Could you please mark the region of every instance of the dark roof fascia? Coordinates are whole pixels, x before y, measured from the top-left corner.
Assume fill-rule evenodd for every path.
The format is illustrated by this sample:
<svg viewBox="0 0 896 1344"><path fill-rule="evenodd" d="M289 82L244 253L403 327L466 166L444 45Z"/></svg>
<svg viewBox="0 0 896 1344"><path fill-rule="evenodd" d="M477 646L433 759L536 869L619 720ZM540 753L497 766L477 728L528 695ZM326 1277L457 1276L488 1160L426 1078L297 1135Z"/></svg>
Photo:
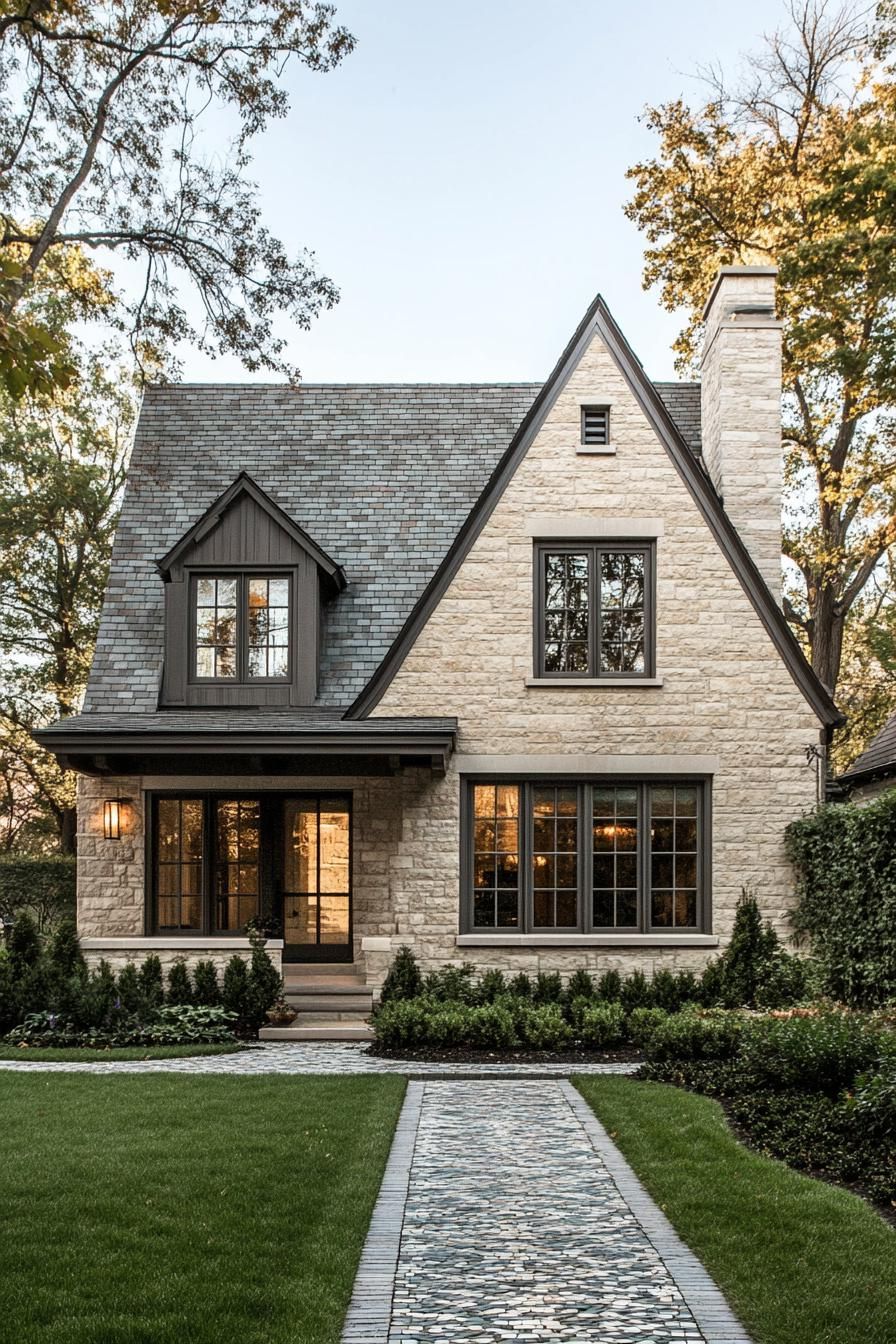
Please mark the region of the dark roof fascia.
<svg viewBox="0 0 896 1344"><path fill-rule="evenodd" d="M599 335L668 453L795 682L823 724L833 727L846 721L827 690L808 663L783 612L774 599L700 463L695 458L601 296L597 294L444 559L369 684L346 713L347 718L363 718L376 706L497 504L505 488L592 338Z"/></svg>
<svg viewBox="0 0 896 1344"><path fill-rule="evenodd" d="M171 568L193 544L197 543L213 529L227 510L243 495L247 495L263 510L299 545L308 553L339 592L345 588L346 580L342 568L295 523L246 472L242 470L233 482L209 507L174 546L156 564L157 569L163 579L168 580Z"/></svg>
<svg viewBox="0 0 896 1344"><path fill-rule="evenodd" d="M227 752L263 752L267 754L293 754L297 751L325 754L339 752L425 754L437 749L452 750L456 737L456 725L429 729L395 729L388 721L370 720L357 732L283 729L277 730L209 731L182 729L167 732L163 729L150 731L121 729L68 730L62 725L36 730L33 735L40 745L53 752L127 753L136 750Z"/></svg>
<svg viewBox="0 0 896 1344"><path fill-rule="evenodd" d="M837 777L832 783L849 788L870 783L878 779L884 779L896 776L896 761L881 763L875 766L856 771L847 771Z"/></svg>

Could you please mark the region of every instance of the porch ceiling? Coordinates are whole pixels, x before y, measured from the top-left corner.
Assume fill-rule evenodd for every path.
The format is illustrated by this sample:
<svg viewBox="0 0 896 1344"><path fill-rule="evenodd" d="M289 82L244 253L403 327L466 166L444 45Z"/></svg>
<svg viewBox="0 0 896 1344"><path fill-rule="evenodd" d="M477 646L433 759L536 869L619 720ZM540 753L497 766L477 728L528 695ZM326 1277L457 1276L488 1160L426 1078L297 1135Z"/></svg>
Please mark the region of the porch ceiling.
<svg viewBox="0 0 896 1344"><path fill-rule="evenodd" d="M62 766L93 775L189 773L202 774L391 774L406 765L423 765L443 774L456 742L456 718L386 718L345 720L332 713L229 709L225 712L162 712L151 714L86 714L63 720L34 733L39 742L56 756Z"/></svg>

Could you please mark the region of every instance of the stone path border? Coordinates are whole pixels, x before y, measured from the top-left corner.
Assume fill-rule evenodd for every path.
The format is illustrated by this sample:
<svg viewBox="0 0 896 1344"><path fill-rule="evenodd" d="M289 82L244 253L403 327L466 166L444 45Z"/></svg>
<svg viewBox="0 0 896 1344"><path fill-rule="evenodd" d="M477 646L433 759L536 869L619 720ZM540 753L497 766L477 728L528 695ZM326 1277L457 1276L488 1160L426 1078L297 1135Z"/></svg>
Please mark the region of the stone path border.
<svg viewBox="0 0 896 1344"><path fill-rule="evenodd" d="M409 1082L357 1273L342 1333L342 1344L387 1344L391 1319L393 1295L410 1174L424 1092L424 1083Z"/></svg>
<svg viewBox="0 0 896 1344"><path fill-rule="evenodd" d="M559 1086L582 1125L596 1152L610 1174L617 1188L670 1272L705 1339L707 1344L751 1344L751 1340L707 1270L680 1238L671 1224L647 1192L582 1095L568 1081L560 1080Z"/></svg>
<svg viewBox="0 0 896 1344"><path fill-rule="evenodd" d="M415 1079L440 1078L470 1079L527 1077L536 1079L563 1078L575 1074L627 1074L635 1071L637 1064L605 1063L546 1064L524 1063L434 1063L380 1058L369 1054L364 1043L264 1043L252 1049L232 1054L141 1061L47 1062L32 1059L0 1060L0 1071L33 1072L37 1071L112 1074L168 1073L242 1075L276 1074L293 1075L396 1074Z"/></svg>
<svg viewBox="0 0 896 1344"><path fill-rule="evenodd" d="M341 1338L342 1344L389 1344L393 1305L411 1173L424 1096L432 1098L439 1088L412 1081L408 1088L359 1267ZM557 1078L558 1087L619 1194L667 1270L706 1344L751 1344L751 1340L707 1271L682 1241L642 1185L581 1094L567 1081Z"/></svg>

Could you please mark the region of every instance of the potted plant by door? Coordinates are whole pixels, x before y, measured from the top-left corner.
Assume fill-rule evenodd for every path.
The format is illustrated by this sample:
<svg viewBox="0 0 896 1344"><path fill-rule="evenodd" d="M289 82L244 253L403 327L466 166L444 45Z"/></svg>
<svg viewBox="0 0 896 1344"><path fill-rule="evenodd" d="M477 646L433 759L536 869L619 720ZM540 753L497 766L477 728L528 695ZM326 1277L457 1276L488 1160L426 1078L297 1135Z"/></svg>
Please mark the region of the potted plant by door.
<svg viewBox="0 0 896 1344"><path fill-rule="evenodd" d="M290 1026L297 1016L297 1010L287 1002L281 995L266 1012L266 1016L270 1025L276 1027Z"/></svg>

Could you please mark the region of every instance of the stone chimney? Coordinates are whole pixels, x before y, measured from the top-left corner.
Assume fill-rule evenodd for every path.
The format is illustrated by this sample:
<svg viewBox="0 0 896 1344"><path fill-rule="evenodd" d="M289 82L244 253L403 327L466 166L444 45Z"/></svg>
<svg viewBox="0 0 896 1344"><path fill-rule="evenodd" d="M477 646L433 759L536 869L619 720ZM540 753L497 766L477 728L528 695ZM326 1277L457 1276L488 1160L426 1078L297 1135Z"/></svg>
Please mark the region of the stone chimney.
<svg viewBox="0 0 896 1344"><path fill-rule="evenodd" d="M705 337L701 368L702 449L706 467L728 513L777 602L781 602L781 507L782 485L781 420L781 325L775 315L775 267L731 266L720 269L704 309Z"/></svg>

